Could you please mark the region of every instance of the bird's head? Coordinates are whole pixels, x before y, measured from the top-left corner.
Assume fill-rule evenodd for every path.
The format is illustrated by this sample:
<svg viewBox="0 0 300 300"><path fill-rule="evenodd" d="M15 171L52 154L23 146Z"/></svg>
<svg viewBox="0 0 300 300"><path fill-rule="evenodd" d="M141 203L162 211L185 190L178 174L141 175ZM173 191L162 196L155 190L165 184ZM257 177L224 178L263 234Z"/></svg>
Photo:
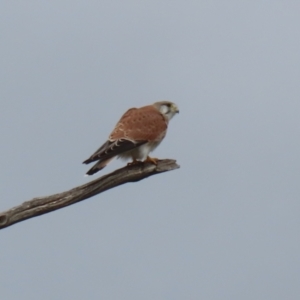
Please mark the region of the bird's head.
<svg viewBox="0 0 300 300"><path fill-rule="evenodd" d="M179 113L179 110L176 104L169 101L162 101L152 104L161 112L159 113L163 114L167 121L168 119L168 121L177 113Z"/></svg>

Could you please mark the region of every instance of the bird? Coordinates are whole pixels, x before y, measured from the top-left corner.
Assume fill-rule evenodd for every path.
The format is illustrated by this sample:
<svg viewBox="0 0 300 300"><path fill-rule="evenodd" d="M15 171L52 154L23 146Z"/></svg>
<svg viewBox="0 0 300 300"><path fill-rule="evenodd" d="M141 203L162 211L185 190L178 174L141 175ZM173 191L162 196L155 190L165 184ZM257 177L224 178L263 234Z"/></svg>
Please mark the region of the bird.
<svg viewBox="0 0 300 300"><path fill-rule="evenodd" d="M116 157L124 159L132 159L132 161L127 164L132 165L144 162L149 162L155 164L157 164L158 159L150 157L149 153L153 151L162 141L166 134L169 122L175 114L179 113L179 110L176 104L169 101L160 101L150 105L145 106L138 108L131 108L124 113L109 136L107 141L94 153L87 159L82 164L96 163L85 175L92 175L101 170L114 158Z"/></svg>

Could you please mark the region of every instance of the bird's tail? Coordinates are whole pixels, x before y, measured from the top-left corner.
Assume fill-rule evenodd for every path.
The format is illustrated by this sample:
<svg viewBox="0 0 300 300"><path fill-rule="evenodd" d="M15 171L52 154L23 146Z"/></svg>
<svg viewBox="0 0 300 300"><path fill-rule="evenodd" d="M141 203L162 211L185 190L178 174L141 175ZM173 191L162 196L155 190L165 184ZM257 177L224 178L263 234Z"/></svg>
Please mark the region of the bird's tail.
<svg viewBox="0 0 300 300"><path fill-rule="evenodd" d="M88 171L86 174L87 175L92 175L103 169L114 157L110 157L112 158L109 158L103 161L99 161L89 170Z"/></svg>

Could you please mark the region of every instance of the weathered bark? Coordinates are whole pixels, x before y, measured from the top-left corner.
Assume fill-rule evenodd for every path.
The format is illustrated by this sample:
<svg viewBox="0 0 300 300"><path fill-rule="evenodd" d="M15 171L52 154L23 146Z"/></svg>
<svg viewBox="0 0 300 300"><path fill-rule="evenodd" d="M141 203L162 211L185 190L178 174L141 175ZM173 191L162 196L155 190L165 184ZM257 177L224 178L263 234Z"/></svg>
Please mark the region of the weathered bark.
<svg viewBox="0 0 300 300"><path fill-rule="evenodd" d="M68 191L48 196L34 198L4 212L0 213L0 229L7 227L19 222L65 207L86 199L110 189L128 182L135 182L150 176L179 168L175 160L166 159L164 160L159 160L157 165L149 163L143 163L122 168L103 176L83 185L74 188Z"/></svg>

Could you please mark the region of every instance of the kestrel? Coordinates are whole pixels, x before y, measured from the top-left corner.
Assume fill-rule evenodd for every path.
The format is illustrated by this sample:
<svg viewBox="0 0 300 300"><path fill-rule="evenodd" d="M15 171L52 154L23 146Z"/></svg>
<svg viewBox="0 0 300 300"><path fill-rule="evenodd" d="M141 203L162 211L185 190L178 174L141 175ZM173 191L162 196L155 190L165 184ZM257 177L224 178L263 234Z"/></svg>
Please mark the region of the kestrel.
<svg viewBox="0 0 300 300"><path fill-rule="evenodd" d="M124 159L132 159L131 165L141 161L148 162L157 163L157 159L149 157L149 153L157 147L165 137L169 121L176 113L179 113L178 107L174 103L167 101L161 101L150 105L138 108L130 108L121 118L110 135L107 141L89 158L82 163L87 164L97 161L97 163L85 174L92 175L105 167L113 158L117 156Z"/></svg>

